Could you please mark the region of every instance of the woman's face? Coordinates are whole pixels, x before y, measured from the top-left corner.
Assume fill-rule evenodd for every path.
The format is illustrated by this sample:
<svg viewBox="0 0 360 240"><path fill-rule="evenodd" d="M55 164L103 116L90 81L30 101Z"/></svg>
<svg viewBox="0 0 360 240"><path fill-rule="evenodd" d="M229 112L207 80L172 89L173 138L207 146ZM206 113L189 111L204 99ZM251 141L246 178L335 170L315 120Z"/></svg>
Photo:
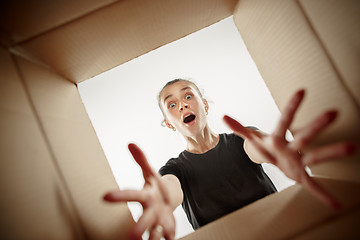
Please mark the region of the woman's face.
<svg viewBox="0 0 360 240"><path fill-rule="evenodd" d="M164 111L165 117L165 122L169 123L175 127L182 135L190 137L195 136L202 132L206 125L206 113L205 108L208 108L208 105L206 101L202 99L200 95L194 86L190 83L182 81L180 81L166 87L162 92L160 96L160 103Z"/></svg>

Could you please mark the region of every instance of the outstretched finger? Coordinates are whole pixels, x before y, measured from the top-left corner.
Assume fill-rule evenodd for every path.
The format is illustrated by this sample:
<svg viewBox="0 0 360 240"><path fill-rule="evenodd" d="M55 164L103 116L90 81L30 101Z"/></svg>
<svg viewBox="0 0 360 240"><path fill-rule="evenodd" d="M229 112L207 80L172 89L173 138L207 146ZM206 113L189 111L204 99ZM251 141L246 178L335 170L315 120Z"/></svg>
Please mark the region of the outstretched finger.
<svg viewBox="0 0 360 240"><path fill-rule="evenodd" d="M143 234L146 230L147 229L152 226L155 225L156 218L152 209L145 209L143 213L136 224L132 227L129 233L129 238L132 239L136 240L141 239L141 238Z"/></svg>
<svg viewBox="0 0 360 240"><path fill-rule="evenodd" d="M326 112L309 124L295 133L294 136L294 140L295 141L291 142L290 147L294 149L301 149L308 145L320 132L328 126L335 120L337 115L337 111L329 111L327 112Z"/></svg>
<svg viewBox="0 0 360 240"><path fill-rule="evenodd" d="M119 191L116 191L110 192L104 195L103 198L105 201L112 202L121 202L136 201L142 204L146 201L146 197L143 192L136 190L123 190Z"/></svg>
<svg viewBox="0 0 360 240"><path fill-rule="evenodd" d="M175 240L175 225L173 221L168 221L166 222L165 222L163 226L164 230L164 238L167 240Z"/></svg>
<svg viewBox="0 0 360 240"><path fill-rule="evenodd" d="M149 240L160 240L164 234L164 231L162 226L160 225L158 225L156 226L149 231L150 233Z"/></svg>
<svg viewBox="0 0 360 240"><path fill-rule="evenodd" d="M305 94L305 90L299 90L299 91L295 93L289 102L286 106L284 111L281 116L280 120L274 132L274 134L282 138L285 138L285 135L287 130L290 126L292 122L296 112Z"/></svg>
<svg viewBox="0 0 360 240"><path fill-rule="evenodd" d="M239 123L239 122L232 118L226 115L223 118L223 119L228 126L238 135L245 139L252 139L252 137L251 130L248 129Z"/></svg>
<svg viewBox="0 0 360 240"><path fill-rule="evenodd" d="M302 183L305 188L315 197L321 201L322 203L331 208L335 210L341 209L341 205L339 201L338 201L331 195L327 192L317 183L310 177L309 177L305 171L302 177Z"/></svg>
<svg viewBox="0 0 360 240"><path fill-rule="evenodd" d="M128 145L128 148L136 162L138 163L142 170L144 177L145 180L147 181L150 176L154 176L155 174L155 173L148 162L142 150L135 144L132 143Z"/></svg>
<svg viewBox="0 0 360 240"><path fill-rule="evenodd" d="M326 146L313 149L310 151L305 153L302 159L302 162L304 166L312 164L315 164L329 160L341 157L352 155L356 150L356 145L352 143L335 143L337 144L328 145Z"/></svg>

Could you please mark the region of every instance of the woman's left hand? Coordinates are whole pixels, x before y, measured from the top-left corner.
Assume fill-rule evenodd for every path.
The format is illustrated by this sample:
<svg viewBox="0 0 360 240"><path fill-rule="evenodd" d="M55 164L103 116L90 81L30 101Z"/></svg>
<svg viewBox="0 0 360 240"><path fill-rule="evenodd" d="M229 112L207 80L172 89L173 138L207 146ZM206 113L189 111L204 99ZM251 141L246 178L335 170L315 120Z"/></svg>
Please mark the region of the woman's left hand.
<svg viewBox="0 0 360 240"><path fill-rule="evenodd" d="M270 135L261 134L259 131L247 128L228 116L224 116L224 120L234 132L237 135L245 139L249 148L258 153L254 154L263 158L258 162L267 162L276 165L288 178L292 179L301 184L314 196L326 205L334 209L340 208L340 203L331 195L311 178L304 168L308 165L326 161L336 158L349 155L353 153L355 149L355 145L351 143L343 142L321 146L308 150L304 150L314 138L324 129L336 119L337 111L328 111L323 114L306 126L298 131L293 135L294 140L290 142L286 140L285 135L293 120L295 114L304 96L305 90L300 90L293 96L287 105L274 132Z"/></svg>

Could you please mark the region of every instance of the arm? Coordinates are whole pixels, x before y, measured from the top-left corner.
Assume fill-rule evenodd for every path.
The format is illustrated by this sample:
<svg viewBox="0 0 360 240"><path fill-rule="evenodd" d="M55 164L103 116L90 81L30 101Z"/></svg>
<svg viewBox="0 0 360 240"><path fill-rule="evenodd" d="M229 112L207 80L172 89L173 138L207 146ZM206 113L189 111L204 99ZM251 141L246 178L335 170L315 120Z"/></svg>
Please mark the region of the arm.
<svg viewBox="0 0 360 240"><path fill-rule="evenodd" d="M340 208L340 203L312 179L305 170L305 166L330 160L336 158L353 154L355 150L355 145L351 143L343 142L321 146L311 149L307 149L312 140L324 129L328 126L336 119L337 111L328 111L323 114L306 126L305 126L294 134L294 140L290 142L285 139L285 133L290 126L297 110L304 96L304 90L297 92L291 99L287 105L273 133L269 135L264 135L257 131L245 128L235 120L227 116L223 117L225 121L235 133L245 139L244 147L249 156L254 162L259 163L267 162L275 165L288 177L303 185L311 194L328 206L335 209Z"/></svg>
<svg viewBox="0 0 360 240"><path fill-rule="evenodd" d="M173 210L174 210L182 203L183 199L183 194L180 182L178 178L175 175L169 174L162 176L161 178L164 185L167 190L170 200L170 205L171 205Z"/></svg>
<svg viewBox="0 0 360 240"><path fill-rule="evenodd" d="M130 229L129 235L129 239L141 239L143 233L148 229L150 233L150 239L159 239L164 236L166 240L171 240L175 239L175 221L173 213L174 209L182 202L183 194L180 183L176 176L168 174L162 177L152 169L141 150L134 144L130 144L129 149L135 160L140 166L142 170L145 182L143 189L139 190L119 190L110 192L105 195L104 200L111 202L120 202L137 201L143 206L143 213L136 224Z"/></svg>
<svg viewBox="0 0 360 240"><path fill-rule="evenodd" d="M269 163L268 162L265 156L259 152L253 144L251 144L251 142L246 139L244 139L244 149L246 153L252 161L258 164L267 163ZM261 133L263 137L265 134Z"/></svg>

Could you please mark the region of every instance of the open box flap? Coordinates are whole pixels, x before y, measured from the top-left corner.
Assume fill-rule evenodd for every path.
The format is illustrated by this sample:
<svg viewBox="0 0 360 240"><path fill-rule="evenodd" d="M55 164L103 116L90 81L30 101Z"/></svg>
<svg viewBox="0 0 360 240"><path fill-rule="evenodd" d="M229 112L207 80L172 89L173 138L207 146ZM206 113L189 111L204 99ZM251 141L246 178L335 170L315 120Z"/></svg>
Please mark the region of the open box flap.
<svg viewBox="0 0 360 240"><path fill-rule="evenodd" d="M36 62L40 62L49 66L62 76L77 83L83 81L130 60L210 25L232 15L235 6L238 1L234 0L165 1L161 0L128 0L124 1L118 1L95 11L90 14L47 31L38 36L13 46L12 51ZM53 14L50 12L42 14Z"/></svg>
<svg viewBox="0 0 360 240"><path fill-rule="evenodd" d="M33 1L11 0L13 1L1 1L0 6L0 32L8 36L8 40L5 42L8 47L38 36L65 24L73 21L114 2L117 0L78 0L74 1L70 0L54 1L41 0Z"/></svg>
<svg viewBox="0 0 360 240"><path fill-rule="evenodd" d="M281 112L294 92L300 89L306 89L305 98L298 111L291 128L292 132L304 127L322 113L328 110L336 109L339 113L336 121L324 131L312 142L313 146L345 140L360 143L360 110L358 101L359 92L348 91L351 86L359 84L360 74L358 67L349 69L353 72L343 76L337 71L340 67L330 57L323 41L323 36L319 37L305 11L297 1L279 1L271 2L264 0L256 1L244 0L239 2L234 15L234 20L250 53ZM333 178L360 182L360 151L354 156L337 160L310 167L314 174ZM343 33L358 32L360 22L353 23L352 18L343 17L341 27L348 30L340 30L338 26L339 36L347 38ZM354 59L353 55L360 51L357 45L351 45L352 54L350 50L340 51L343 58ZM347 11L342 11L359 5L352 1L342 1L340 5L349 5L341 8L337 15L346 15ZM326 1L320 11L334 12L337 4L330 4ZM325 45L332 49L344 48L333 43ZM360 66L359 57L352 65ZM349 48L348 41L344 41L345 48ZM358 77L346 78L354 75ZM357 94L356 98L352 93Z"/></svg>
<svg viewBox="0 0 360 240"><path fill-rule="evenodd" d="M359 215L360 192L360 184L321 178L315 180L336 197L343 205L342 210L336 211L329 209L308 193L304 188L297 184L275 194L272 194L207 225L200 228L193 233L180 239L186 240L207 239L239 240L237 239L292 239L303 235L311 237L311 232L320 231L333 221L346 222L346 224L336 225L336 231L341 232L353 237L360 235L357 228L353 226L360 223L358 218L356 222L352 222L353 218L352 213L356 211L355 217Z"/></svg>

